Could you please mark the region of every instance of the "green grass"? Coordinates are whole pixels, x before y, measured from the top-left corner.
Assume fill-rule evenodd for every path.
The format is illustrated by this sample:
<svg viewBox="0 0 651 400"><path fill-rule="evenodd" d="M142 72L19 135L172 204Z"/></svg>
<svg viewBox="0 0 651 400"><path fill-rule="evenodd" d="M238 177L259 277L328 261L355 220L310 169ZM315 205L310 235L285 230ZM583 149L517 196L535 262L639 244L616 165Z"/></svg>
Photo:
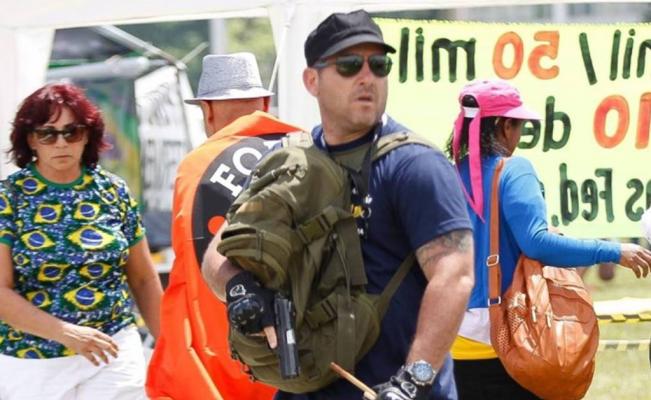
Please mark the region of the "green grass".
<svg viewBox="0 0 651 400"><path fill-rule="evenodd" d="M596 362L596 371L591 387L584 399L590 400L651 400L651 371L648 351L615 351L610 350L598 352ZM631 271L622 267L617 267L614 279L608 282L601 281L597 276L595 266L584 275L587 283L592 289L593 301L618 299L624 297L651 298L651 277L643 278L638 280ZM648 340L651 335L651 322L625 324L621 323L600 325L600 339Z"/></svg>

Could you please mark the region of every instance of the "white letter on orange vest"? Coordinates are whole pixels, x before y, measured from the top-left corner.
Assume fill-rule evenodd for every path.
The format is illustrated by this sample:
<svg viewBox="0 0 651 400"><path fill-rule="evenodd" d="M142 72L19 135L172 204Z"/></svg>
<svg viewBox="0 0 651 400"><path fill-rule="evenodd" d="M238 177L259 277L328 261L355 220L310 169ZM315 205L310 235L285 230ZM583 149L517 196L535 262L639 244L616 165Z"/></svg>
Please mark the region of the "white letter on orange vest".
<svg viewBox="0 0 651 400"><path fill-rule="evenodd" d="M241 186L233 184L233 180L236 179L234 175L229 173L230 169L227 165L221 163L215 172L211 177L210 180L213 183L218 183L230 190L233 196L237 197L242 190Z"/></svg>

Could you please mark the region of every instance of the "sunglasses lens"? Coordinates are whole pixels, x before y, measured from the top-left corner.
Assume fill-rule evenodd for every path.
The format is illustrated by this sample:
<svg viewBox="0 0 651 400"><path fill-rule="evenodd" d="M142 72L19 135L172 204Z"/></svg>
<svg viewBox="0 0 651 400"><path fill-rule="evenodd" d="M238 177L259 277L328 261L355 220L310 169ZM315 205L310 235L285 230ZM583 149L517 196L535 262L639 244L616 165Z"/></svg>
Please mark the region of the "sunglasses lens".
<svg viewBox="0 0 651 400"><path fill-rule="evenodd" d="M364 61L363 57L359 55L349 55L337 58L336 63L336 67L339 74L345 77L350 77L355 75L362 69Z"/></svg>
<svg viewBox="0 0 651 400"><path fill-rule="evenodd" d="M57 132L54 128L48 127L46 128L39 128L35 130L36 137L39 142L43 144L51 144L56 142L57 136Z"/></svg>
<svg viewBox="0 0 651 400"><path fill-rule="evenodd" d="M374 55L369 57L369 67L374 74L379 77L386 77L390 73L392 65L392 60L386 55Z"/></svg>
<svg viewBox="0 0 651 400"><path fill-rule="evenodd" d="M63 134L64 139L69 143L79 142L83 137L87 129L84 125L76 125L75 126L67 128Z"/></svg>

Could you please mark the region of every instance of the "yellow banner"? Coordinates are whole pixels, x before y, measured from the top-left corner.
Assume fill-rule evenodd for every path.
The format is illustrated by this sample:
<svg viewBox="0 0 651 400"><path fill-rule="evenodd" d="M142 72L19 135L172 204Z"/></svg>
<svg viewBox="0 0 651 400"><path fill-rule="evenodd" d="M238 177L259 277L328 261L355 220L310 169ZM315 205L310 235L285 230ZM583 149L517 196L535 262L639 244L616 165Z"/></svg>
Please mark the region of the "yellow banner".
<svg viewBox="0 0 651 400"><path fill-rule="evenodd" d="M651 204L651 159L649 151L649 132L651 121L651 24L587 25L504 24L378 19L386 40L399 51L392 57L394 64L389 80L388 113L403 124L432 140L444 150L459 109L457 97L461 88L469 81L486 78L503 78L519 88L527 105L540 113L544 119L539 123L526 123L516 155L531 159L544 186L549 222L570 235L587 238L640 237L640 220L643 211Z"/></svg>

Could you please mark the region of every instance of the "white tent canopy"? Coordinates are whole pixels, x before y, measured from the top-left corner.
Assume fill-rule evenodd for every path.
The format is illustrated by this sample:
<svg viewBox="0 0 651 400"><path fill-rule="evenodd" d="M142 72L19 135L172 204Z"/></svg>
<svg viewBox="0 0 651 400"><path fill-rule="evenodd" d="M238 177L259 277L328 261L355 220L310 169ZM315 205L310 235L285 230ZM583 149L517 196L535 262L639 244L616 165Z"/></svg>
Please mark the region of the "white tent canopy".
<svg viewBox="0 0 651 400"><path fill-rule="evenodd" d="M50 53L54 29L81 26L136 23L243 16L268 16L271 23L278 55L278 71L279 113L281 118L307 128L318 121L318 111L315 102L304 89L301 77L305 64L303 54L303 43L308 34L321 20L334 11L348 11L363 7L370 12L415 9L437 9L482 6L514 5L552 3L557 1L504 0L416 0L400 2L396 0L350 0L346 1L312 0L187 0L183 2L162 2L158 0L115 1L95 0L0 0L0 52L5 60L0 68L0 174L7 175L8 167L2 161L7 147L10 124L20 100L44 83Z"/></svg>

